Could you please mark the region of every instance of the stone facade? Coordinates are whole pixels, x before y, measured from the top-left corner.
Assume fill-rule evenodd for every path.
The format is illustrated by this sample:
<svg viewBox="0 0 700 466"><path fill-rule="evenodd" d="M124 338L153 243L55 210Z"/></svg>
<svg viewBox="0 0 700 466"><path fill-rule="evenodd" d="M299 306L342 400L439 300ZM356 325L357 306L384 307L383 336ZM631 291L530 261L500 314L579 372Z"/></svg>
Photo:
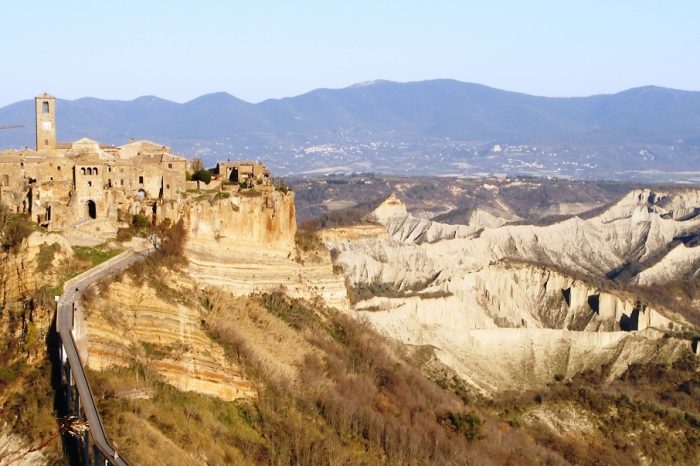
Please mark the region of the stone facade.
<svg viewBox="0 0 700 466"><path fill-rule="evenodd" d="M120 221L134 214L147 215L155 223L166 218L174 220L180 216L182 203L187 195L186 173L191 170L190 162L183 157L172 154L169 147L148 141L131 141L119 147L101 144L88 138L83 138L72 143L56 143L56 99L48 93L35 97L36 129L36 150L8 150L0 153L0 201L16 213L24 214L50 231L82 230L103 238L113 237ZM244 161L218 163L213 181L205 189L232 189L235 182L264 191L274 191L269 171L262 162Z"/></svg>
<svg viewBox="0 0 700 466"><path fill-rule="evenodd" d="M267 186L272 184L269 171L263 163L258 161L228 161L217 163L217 172L219 177L222 181L227 180L234 183L244 183L250 186L254 184Z"/></svg>
<svg viewBox="0 0 700 466"><path fill-rule="evenodd" d="M15 212L27 214L33 220L52 231L62 231L90 221L108 221L115 230L119 211L130 214L141 213L158 218L160 208L166 201L176 201L185 195L187 160L183 157L172 154L168 147L147 141L132 141L120 147L103 145L86 138L68 144L56 142L55 98L46 93L35 98L36 126L36 150L0 151L0 201Z"/></svg>

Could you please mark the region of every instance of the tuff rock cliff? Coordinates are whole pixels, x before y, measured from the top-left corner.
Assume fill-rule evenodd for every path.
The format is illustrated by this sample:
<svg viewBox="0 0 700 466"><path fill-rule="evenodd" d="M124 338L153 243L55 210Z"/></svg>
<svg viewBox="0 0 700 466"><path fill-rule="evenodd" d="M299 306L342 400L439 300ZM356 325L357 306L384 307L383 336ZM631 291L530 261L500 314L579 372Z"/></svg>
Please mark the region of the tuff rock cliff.
<svg viewBox="0 0 700 466"><path fill-rule="evenodd" d="M212 202L195 200L184 207L184 217L188 232L187 251L190 275L203 284L217 286L241 296L256 292L284 289L290 296L310 299L321 298L329 305L343 309L347 308L347 295L342 275L335 275L328 250L321 250L308 254L298 253L295 244L296 222L293 192L262 192L255 196L234 196Z"/></svg>

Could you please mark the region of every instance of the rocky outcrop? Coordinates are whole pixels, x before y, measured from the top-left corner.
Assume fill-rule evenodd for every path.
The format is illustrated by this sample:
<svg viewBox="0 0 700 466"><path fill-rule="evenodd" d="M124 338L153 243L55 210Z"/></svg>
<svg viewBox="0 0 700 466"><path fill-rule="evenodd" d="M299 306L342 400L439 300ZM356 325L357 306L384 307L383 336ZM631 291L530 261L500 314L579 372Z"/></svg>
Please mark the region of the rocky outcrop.
<svg viewBox="0 0 700 466"><path fill-rule="evenodd" d="M233 366L225 356L223 349L207 335L201 321L206 318L205 311L185 294L191 294L186 288L178 292L172 290L164 291L169 295L161 297L151 286L133 283L128 277L122 282L113 283L85 308L87 347L87 367L100 371L108 367L142 365L153 371L169 383L182 390L195 391L229 400L251 396L253 392L250 384L243 376L238 367ZM174 275L168 278L170 283L176 283L179 279Z"/></svg>
<svg viewBox="0 0 700 466"><path fill-rule="evenodd" d="M217 195L212 199L196 200L187 200L182 209L188 235L188 249L195 253L199 251L225 256L236 251L255 249L274 252L283 255L292 254L294 247L294 239L296 231L296 222L293 192L284 193L277 191L253 191L249 194L233 194L227 197Z"/></svg>
<svg viewBox="0 0 700 466"><path fill-rule="evenodd" d="M688 216L696 195L694 191L663 195L647 190L635 190L598 216L585 220L575 217L548 226L522 225L508 225L480 230L481 225L460 229L454 226L414 219L409 214L403 217L396 215L383 220L394 242L417 244L430 243L423 250L444 268L461 267L479 268L502 259L516 259L551 265L583 274L602 277L620 273L631 264L655 262L666 254L676 239L692 236L700 232L700 217ZM393 242L385 241L384 248L394 247Z"/></svg>
<svg viewBox="0 0 700 466"><path fill-rule="evenodd" d="M534 387L549 381L556 374L568 376L587 368L610 364L612 378L632 362L669 361L689 347L689 342L671 338L659 339L665 332L687 326L687 320L665 309L646 306L633 294L607 286L606 276L635 264L642 264L640 276L652 281L663 275L654 269L669 271L673 264L681 264L690 274L697 265L685 246L671 247L678 238L700 231L700 219L693 216L697 193L688 191L663 195L647 190L634 191L600 215L586 220L576 217L546 226L503 224L481 215L485 221L461 227L433 222L403 214L396 197L375 217L386 225L388 235L354 237L327 235L327 241L353 288L370 290L371 298L356 303L355 309L383 334L409 345L433 347L438 360L449 366L471 384L485 393L511 388Z"/></svg>
<svg viewBox="0 0 700 466"><path fill-rule="evenodd" d="M657 262L640 272L634 277L633 282L640 285L664 284L677 279L682 278L690 277L697 274L700 270L700 246L689 247L681 243L672 248L666 255Z"/></svg>
<svg viewBox="0 0 700 466"><path fill-rule="evenodd" d="M10 431L5 431L3 428L0 432L0 464L4 465L23 466L35 466L48 464L46 457L41 451L29 451L30 447L21 437Z"/></svg>
<svg viewBox="0 0 700 466"><path fill-rule="evenodd" d="M290 296L311 299L319 297L328 305L342 309L347 309L347 294L342 274L335 273L329 252L324 249L304 254L297 251L294 241L296 230L296 223L293 193L262 192L256 196L236 196L211 202L207 201L193 202L186 207L184 216L188 234L186 250L189 262L189 271L194 278L203 284L221 287L241 297L256 292L284 289Z"/></svg>
<svg viewBox="0 0 700 466"><path fill-rule="evenodd" d="M56 234L47 234L35 232L28 236L21 246L16 251L0 252L0 303L5 304L16 300L25 298L44 284L51 283L52 275L55 271L53 266L57 265L62 260L73 256L73 251L69 244L63 236ZM41 265L43 270L39 270L40 266L37 259L42 249L48 247L52 248L52 253L45 258L41 258L47 262Z"/></svg>

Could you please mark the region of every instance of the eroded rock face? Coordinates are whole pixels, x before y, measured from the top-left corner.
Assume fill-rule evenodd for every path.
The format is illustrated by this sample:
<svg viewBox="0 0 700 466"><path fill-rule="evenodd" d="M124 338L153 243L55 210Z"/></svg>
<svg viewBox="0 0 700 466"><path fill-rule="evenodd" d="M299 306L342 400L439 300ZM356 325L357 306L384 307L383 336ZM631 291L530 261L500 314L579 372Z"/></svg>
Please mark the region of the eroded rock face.
<svg viewBox="0 0 700 466"><path fill-rule="evenodd" d="M160 297L152 287L142 284L137 284L127 277L124 281L111 284L88 308L80 311L86 312L87 362L89 368L97 370L113 367L126 367L141 363L154 371L166 381L181 390L194 391L228 400L252 396L253 392L251 385L243 376L239 368L230 363L221 347L205 333L201 323L206 316L200 306L176 296ZM174 281L178 278L173 276L170 280ZM76 314L76 319L83 317Z"/></svg>
<svg viewBox="0 0 700 466"><path fill-rule="evenodd" d="M272 251L282 255L291 254L294 248L294 239L296 231L296 222L293 192L284 193L277 191L271 192L258 192L248 195L234 195L209 201L188 201L183 207L183 213L188 233L188 249L194 252L198 251L218 255L226 255L232 251L256 249L262 251Z"/></svg>
<svg viewBox="0 0 700 466"><path fill-rule="evenodd" d="M213 202L194 202L186 207L184 217L188 231L187 252L190 274L203 284L221 287L242 297L251 293L283 289L291 296L309 299L322 298L328 305L342 309L348 308L347 295L342 274L334 273L331 258L327 250L314 251L308 254L298 254L294 243L296 224L293 193L265 192L258 196L238 196Z"/></svg>
<svg viewBox="0 0 700 466"><path fill-rule="evenodd" d="M51 277L45 275L53 272L52 265L57 265L61 260L72 256L73 252L69 244L63 236L56 234L45 234L38 232L33 232L24 242L16 252L0 252L0 303L4 304L22 298L26 298L43 285L50 282ZM39 265L37 258L43 247L51 247L55 250L51 256L52 264L45 264L47 270L43 271L38 270Z"/></svg>
<svg viewBox="0 0 700 466"><path fill-rule="evenodd" d="M606 363L611 365L612 378L633 362L670 361L690 344L672 338L657 340L664 332L688 325L684 318L666 310L644 306L633 294L602 287L613 273L639 283L652 283L660 278L671 279L675 265L688 275L698 271L695 249L678 243L678 238L691 237L700 231L700 220L697 215L700 198L696 190L667 194L637 189L598 216L586 220L575 217L548 226L510 225L487 218L466 226L445 225L404 214L395 197L375 217L387 227L388 235L350 237L341 235L325 235L354 289L366 288L379 295L357 303L354 308L387 336L413 346L432 346L438 359L486 394L503 389L539 386L558 374L566 376Z"/></svg>

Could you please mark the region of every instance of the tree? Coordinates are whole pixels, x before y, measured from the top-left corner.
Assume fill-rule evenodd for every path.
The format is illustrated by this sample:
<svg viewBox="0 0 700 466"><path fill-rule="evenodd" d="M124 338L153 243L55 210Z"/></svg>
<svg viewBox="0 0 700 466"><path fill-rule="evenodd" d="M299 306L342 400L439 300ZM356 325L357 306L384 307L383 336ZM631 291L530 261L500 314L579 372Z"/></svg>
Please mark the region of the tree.
<svg viewBox="0 0 700 466"><path fill-rule="evenodd" d="M207 170L201 168L197 170L192 174L192 179L193 181L197 181L198 185L197 184L197 189L199 189L199 184L202 180L205 184L209 184L211 180L212 176L211 172Z"/></svg>

